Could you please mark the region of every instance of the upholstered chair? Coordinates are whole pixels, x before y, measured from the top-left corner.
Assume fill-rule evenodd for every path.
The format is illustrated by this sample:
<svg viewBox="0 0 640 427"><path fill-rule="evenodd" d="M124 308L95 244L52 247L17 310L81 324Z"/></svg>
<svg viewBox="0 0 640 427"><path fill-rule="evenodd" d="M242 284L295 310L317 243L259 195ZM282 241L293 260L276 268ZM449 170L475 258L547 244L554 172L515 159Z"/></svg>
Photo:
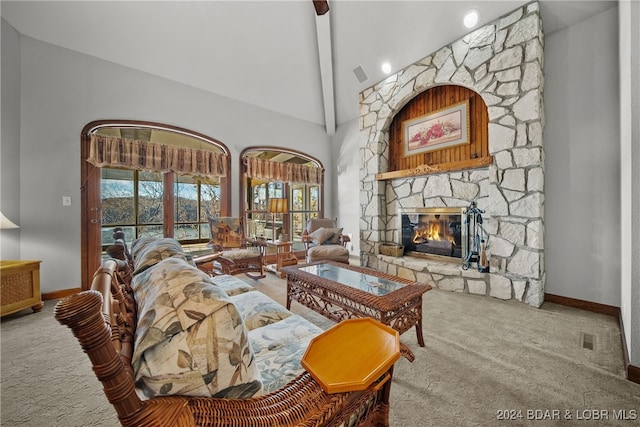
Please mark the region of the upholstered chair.
<svg viewBox="0 0 640 427"><path fill-rule="evenodd" d="M315 218L309 220L302 236L302 240L304 244L306 262L311 262L323 260L329 260L349 264L349 252L345 245L350 241L348 236L342 234L342 228L338 228L335 220L328 218Z"/></svg>

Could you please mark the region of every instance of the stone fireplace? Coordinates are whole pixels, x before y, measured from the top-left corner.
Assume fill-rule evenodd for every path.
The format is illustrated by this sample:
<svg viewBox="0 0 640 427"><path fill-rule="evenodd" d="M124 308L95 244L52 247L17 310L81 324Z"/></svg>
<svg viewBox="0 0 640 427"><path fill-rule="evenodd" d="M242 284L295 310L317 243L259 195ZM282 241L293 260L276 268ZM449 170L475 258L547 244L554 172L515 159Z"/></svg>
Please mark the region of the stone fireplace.
<svg viewBox="0 0 640 427"><path fill-rule="evenodd" d="M441 289L490 296L506 300L515 299L539 308L544 300L544 210L543 85L543 34L538 2L532 2L471 33L391 76L360 94L360 127L364 141L360 148L361 164L360 202L361 206L360 235L361 264L410 279L430 283ZM378 179L377 174L388 172L389 127L395 115L416 95L432 87L447 84L465 86L481 96L488 109L488 148L493 162L485 167L438 172L427 167L403 178ZM488 218L484 225L488 234L490 273L484 273L474 269L463 270L460 261L429 260L414 256L392 257L379 254L378 246L383 242L403 242L403 212L428 208L465 209L473 202L485 212ZM443 242L444 251L451 247Z"/></svg>

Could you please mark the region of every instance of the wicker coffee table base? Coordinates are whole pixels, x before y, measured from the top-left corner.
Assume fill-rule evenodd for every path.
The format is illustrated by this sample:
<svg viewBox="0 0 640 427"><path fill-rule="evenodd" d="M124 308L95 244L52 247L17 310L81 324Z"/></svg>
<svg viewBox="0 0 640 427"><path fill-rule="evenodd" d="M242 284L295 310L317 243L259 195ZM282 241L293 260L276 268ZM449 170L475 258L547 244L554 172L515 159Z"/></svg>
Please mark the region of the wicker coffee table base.
<svg viewBox="0 0 640 427"><path fill-rule="evenodd" d="M355 289L330 280L304 273L294 267L284 269L287 274L287 309L291 309L291 302L295 300L301 304L336 322L351 318L364 317L371 317L393 328L401 334L415 326L418 344L424 348L424 340L422 328L422 294L432 288L428 285L421 285L414 282L407 282L407 286L399 292L393 292L385 296L378 296L361 291ZM402 279L375 271L376 276L402 282ZM341 266L360 271L361 269L351 266Z"/></svg>

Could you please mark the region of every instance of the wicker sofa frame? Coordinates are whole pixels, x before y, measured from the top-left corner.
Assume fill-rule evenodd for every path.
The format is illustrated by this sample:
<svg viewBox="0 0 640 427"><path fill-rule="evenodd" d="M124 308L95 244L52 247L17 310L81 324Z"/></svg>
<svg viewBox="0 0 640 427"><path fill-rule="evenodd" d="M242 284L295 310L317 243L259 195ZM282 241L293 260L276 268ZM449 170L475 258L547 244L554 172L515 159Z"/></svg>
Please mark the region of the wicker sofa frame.
<svg viewBox="0 0 640 427"><path fill-rule="evenodd" d="M311 376L305 372L283 387L267 395L249 399L232 399L179 396L157 397L142 401L135 392L133 369L131 363L136 321L136 306L130 284L132 270L129 262L108 258L94 274L91 289L69 296L58 302L55 308L55 316L58 321L71 329L93 365L94 372L103 385L105 395L114 408L122 426L171 426L175 427L200 426L389 426L389 399L393 366L389 371L388 381L379 383L373 388L362 391L332 394L327 394Z"/></svg>

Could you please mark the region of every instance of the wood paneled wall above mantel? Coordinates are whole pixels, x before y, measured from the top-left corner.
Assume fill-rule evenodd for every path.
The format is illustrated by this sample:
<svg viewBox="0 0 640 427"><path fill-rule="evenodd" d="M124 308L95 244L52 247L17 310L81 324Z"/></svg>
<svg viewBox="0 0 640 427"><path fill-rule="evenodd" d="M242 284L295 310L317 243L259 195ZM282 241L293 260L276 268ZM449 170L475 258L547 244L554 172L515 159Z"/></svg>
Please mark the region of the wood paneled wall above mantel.
<svg viewBox="0 0 640 427"><path fill-rule="evenodd" d="M376 174L376 179L381 180L398 178L482 167L492 164L492 158L489 154L488 145L488 113L486 105L480 95L473 91L464 87L452 85L445 85L432 88L416 96L394 117L389 130L389 172ZM404 151L403 122L417 118L458 104L468 100L469 130L469 143L427 152L406 156Z"/></svg>

